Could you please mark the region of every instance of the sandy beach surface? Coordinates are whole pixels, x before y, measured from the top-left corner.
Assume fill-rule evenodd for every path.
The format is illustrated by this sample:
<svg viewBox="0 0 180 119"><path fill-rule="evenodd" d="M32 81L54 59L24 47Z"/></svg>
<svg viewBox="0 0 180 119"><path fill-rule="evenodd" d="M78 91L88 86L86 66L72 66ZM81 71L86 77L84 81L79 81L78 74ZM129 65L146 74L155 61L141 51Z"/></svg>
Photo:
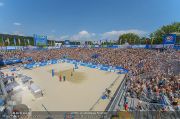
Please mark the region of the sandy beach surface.
<svg viewBox="0 0 180 119"><path fill-rule="evenodd" d="M73 70L74 65L73 64L65 63L57 63L59 64L55 64L42 67L38 67L30 70L28 69L23 69L18 72L32 78L33 82L37 85L42 89L44 95L42 97L36 98L34 96L28 88L28 87L24 85L22 86L21 87L23 91L21 91L22 99L22 103L27 105L27 106L31 108L32 111L43 111L45 110L42 104L45 106L48 111L90 111L88 110L97 111L104 111L104 110L110 101L110 99L104 99L106 100L101 99L101 97L105 91L106 88L110 87L111 93L112 96L124 77L124 73L120 75L114 72L101 71L101 70L89 68L87 67L79 66L79 68L74 71ZM52 77L52 69L54 69L55 75L56 76ZM63 81L63 76L66 76L66 81ZM59 80L60 75L62 77L62 81ZM20 83L20 79L16 79L19 80ZM113 85L111 84L114 83Z"/></svg>

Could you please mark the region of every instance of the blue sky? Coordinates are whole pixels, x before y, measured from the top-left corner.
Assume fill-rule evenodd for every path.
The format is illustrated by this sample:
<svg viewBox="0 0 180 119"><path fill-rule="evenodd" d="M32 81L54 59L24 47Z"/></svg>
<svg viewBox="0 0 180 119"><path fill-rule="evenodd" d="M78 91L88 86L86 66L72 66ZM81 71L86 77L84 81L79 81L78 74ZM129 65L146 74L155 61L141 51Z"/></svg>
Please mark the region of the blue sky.
<svg viewBox="0 0 180 119"><path fill-rule="evenodd" d="M0 33L20 34L32 36L34 33L47 35L51 39L62 40L66 39L75 40L90 40L108 39L117 40L118 36L124 33L131 32L137 33L142 36L147 35L161 26L169 24L173 22L180 22L180 9L178 9L180 4L180 0L0 0Z"/></svg>

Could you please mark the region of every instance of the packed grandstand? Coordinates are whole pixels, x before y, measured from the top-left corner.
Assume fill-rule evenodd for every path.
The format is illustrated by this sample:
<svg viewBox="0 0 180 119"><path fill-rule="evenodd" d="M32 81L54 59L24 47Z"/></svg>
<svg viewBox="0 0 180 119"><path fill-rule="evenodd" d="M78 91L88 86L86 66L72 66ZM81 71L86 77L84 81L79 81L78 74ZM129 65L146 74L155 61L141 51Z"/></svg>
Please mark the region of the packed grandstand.
<svg viewBox="0 0 180 119"><path fill-rule="evenodd" d="M122 49L100 48L62 48L60 49L53 49L20 51L6 52L1 52L1 58L4 60L13 59L11 58L20 59L26 59L31 58L31 60L22 60L24 61L19 63L24 64L29 64L39 62L43 62L47 61L51 59L60 59L65 58L78 60L84 62L89 62L98 64L102 64L112 66L121 66L129 71L125 78L127 78L126 83L126 91L123 99L121 103L127 103L128 107L128 110L179 110L178 104L179 98L179 90L180 68L179 70L180 64L180 51L172 50L164 50L166 51L143 49ZM134 106L131 104L133 99ZM97 57L93 57L95 53ZM119 108L119 110L124 108ZM148 106L151 104L152 106Z"/></svg>

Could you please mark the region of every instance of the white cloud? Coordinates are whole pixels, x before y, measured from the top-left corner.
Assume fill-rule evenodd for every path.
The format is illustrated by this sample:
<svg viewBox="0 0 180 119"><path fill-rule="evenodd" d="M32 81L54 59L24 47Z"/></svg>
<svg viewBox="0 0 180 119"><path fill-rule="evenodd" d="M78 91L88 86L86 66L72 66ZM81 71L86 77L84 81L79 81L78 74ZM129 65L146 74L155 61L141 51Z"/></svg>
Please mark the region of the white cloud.
<svg viewBox="0 0 180 119"><path fill-rule="evenodd" d="M89 33L87 31L83 30L84 31L80 31L79 34L80 35L89 35Z"/></svg>
<svg viewBox="0 0 180 119"><path fill-rule="evenodd" d="M70 40L81 40L79 41L86 40L92 40L95 35L95 33L89 33L88 31L82 30L84 31L81 31L77 34L74 35L70 37Z"/></svg>
<svg viewBox="0 0 180 119"><path fill-rule="evenodd" d="M14 22L13 25L17 26L21 26L22 24L18 22Z"/></svg>
<svg viewBox="0 0 180 119"><path fill-rule="evenodd" d="M78 32L78 33L71 36L69 35L64 35L57 37L59 36L55 36L51 35L47 37L53 40L59 40L59 41L63 40L61 41L65 40L80 41L85 41L89 40L94 41L103 40L101 41L106 40L118 40L119 36L126 33L134 33L139 35L142 36L147 34L147 32L141 30L136 29L132 29L128 30L122 30L116 31L116 30L108 32L101 33L99 34L91 33L85 30Z"/></svg>
<svg viewBox="0 0 180 119"><path fill-rule="evenodd" d="M0 7L5 5L4 4L3 2L0 2Z"/></svg>

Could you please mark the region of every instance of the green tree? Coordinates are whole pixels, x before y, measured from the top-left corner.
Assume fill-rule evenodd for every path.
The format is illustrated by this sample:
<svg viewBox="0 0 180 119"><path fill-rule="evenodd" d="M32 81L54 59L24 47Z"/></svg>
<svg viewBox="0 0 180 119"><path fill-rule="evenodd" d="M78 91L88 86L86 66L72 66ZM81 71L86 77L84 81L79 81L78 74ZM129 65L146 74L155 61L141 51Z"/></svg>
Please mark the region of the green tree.
<svg viewBox="0 0 180 119"><path fill-rule="evenodd" d="M173 23L169 25L162 26L162 27L158 29L154 32L150 34L151 39L153 39L153 44L161 44L163 39L163 35L168 34L175 32L180 32L180 22L177 22Z"/></svg>
<svg viewBox="0 0 180 119"><path fill-rule="evenodd" d="M144 37L141 37L140 40L140 44L146 44L146 39L148 38Z"/></svg>
<svg viewBox="0 0 180 119"><path fill-rule="evenodd" d="M127 34L122 34L119 38L118 43L121 44L125 44L123 43L128 42L130 44L139 44L140 42L140 38L137 34L133 33L125 33Z"/></svg>

